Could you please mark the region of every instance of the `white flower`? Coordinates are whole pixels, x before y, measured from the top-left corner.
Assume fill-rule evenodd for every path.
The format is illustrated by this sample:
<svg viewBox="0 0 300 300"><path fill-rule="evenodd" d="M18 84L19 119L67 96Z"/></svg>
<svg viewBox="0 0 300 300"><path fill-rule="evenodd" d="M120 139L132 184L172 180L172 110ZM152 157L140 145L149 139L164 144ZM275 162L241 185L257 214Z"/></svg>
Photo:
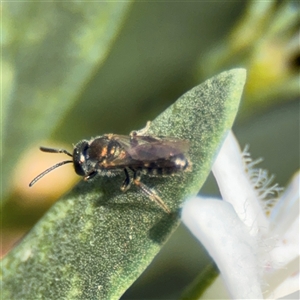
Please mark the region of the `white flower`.
<svg viewBox="0 0 300 300"><path fill-rule="evenodd" d="M231 298L236 299L277 299L299 290L299 186L300 172L295 175L290 185L279 199L276 199L280 190L277 185L270 186L271 180L266 171L254 168L258 161L252 161L247 152L241 153L239 146L232 132L230 132L224 143L218 156L213 166L213 172L218 184L223 200L200 197L195 197L186 202L183 208L182 217L184 223L205 247L217 265ZM213 290L209 288L211 297Z"/></svg>

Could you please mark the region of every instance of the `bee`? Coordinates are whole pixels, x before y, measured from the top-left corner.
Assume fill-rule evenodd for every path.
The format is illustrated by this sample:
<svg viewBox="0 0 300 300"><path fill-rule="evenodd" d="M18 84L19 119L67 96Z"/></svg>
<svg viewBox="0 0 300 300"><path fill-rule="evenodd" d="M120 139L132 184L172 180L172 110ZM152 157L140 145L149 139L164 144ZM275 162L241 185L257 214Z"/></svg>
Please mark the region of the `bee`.
<svg viewBox="0 0 300 300"><path fill-rule="evenodd" d="M151 123L148 121L146 127L138 131L132 131L129 136L112 134L108 134L87 140L80 140L74 147L72 154L64 149L56 149L44 147L40 147L40 151L51 153L63 153L71 157L73 160L66 160L58 163L47 169L32 180L29 185L31 187L44 176L53 170L65 164L72 163L77 174L83 177L84 181L89 181L98 176L107 176L112 177L122 173L126 176L120 188L124 193L134 184L149 198L160 206L166 213L171 213L168 207L154 190L141 182L142 175L155 177L173 175L187 170L190 165L190 162L186 155L189 148L189 141L170 137L154 136L146 135Z"/></svg>

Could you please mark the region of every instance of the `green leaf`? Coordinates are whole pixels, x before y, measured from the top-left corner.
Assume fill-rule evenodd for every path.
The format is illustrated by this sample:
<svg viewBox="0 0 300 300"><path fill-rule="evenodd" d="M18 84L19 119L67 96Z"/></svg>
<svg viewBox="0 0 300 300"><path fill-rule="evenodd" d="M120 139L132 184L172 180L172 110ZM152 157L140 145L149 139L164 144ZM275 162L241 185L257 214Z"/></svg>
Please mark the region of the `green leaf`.
<svg viewBox="0 0 300 300"><path fill-rule="evenodd" d="M192 170L181 175L164 178L151 178L143 177L143 182L156 190L172 211L172 214L167 214L159 207L134 188L123 194L119 189L122 181L122 177L108 178L102 177L90 183L81 182L68 194L57 202L16 248L11 251L2 261L3 283L2 291L4 299L118 299L143 271L147 267L171 233L179 223L179 210L182 203L187 196L196 194L208 175L218 148L232 125L237 112L246 74L244 69L235 69L216 76L191 90L185 94L152 122L149 133L155 135L172 136L190 140L189 156L192 163Z"/></svg>
<svg viewBox="0 0 300 300"><path fill-rule="evenodd" d="M44 2L16 3L10 2L2 3L2 62L3 92L2 111L3 119L2 124L3 144L2 174L6 174L2 179L2 197L6 194L10 186L11 173L14 169L14 165L23 151L35 141L48 138L62 120L67 112L74 106L81 92L103 63L108 55L118 33L122 29L123 22L128 13L132 1L120 2L113 2L97 3L97 5L87 5L83 2L70 3L66 2Z"/></svg>

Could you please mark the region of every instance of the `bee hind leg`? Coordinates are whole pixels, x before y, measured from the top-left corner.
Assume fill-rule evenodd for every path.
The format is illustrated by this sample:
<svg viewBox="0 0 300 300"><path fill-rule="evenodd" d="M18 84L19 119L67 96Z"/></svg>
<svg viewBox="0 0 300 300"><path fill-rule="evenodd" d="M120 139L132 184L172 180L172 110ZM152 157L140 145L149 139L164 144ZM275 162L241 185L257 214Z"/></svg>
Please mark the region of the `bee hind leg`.
<svg viewBox="0 0 300 300"><path fill-rule="evenodd" d="M130 188L133 181L134 180L130 177L128 172L126 168L124 170L125 174L125 178L120 188L122 192L125 192Z"/></svg>
<svg viewBox="0 0 300 300"><path fill-rule="evenodd" d="M155 191L151 189L139 180L141 180L140 172L134 172L134 177L133 182L136 186L140 188L143 193L148 196L149 199L157 203L166 213L170 214L171 212L170 210L160 197L157 195Z"/></svg>

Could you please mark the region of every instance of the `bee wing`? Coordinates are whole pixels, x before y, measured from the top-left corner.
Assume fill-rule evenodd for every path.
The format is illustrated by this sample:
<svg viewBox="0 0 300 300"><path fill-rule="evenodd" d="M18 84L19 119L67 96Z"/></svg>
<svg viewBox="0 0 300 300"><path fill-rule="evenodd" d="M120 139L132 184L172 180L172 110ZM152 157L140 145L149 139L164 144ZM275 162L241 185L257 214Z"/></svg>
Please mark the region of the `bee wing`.
<svg viewBox="0 0 300 300"><path fill-rule="evenodd" d="M183 141L157 141L159 142L154 142L147 144L143 144L136 147L132 148L128 151L132 158L137 160L150 161L161 159L167 159L171 157L182 153L187 151L188 149L188 143L187 143Z"/></svg>
<svg viewBox="0 0 300 300"><path fill-rule="evenodd" d="M171 137L163 137L141 136L137 136L132 139L128 138L130 137L125 138L125 136L117 136L116 139L128 153L132 159L140 161L154 161L160 159L167 159L173 156L183 153L187 152L189 148L189 141L185 140L178 139Z"/></svg>

